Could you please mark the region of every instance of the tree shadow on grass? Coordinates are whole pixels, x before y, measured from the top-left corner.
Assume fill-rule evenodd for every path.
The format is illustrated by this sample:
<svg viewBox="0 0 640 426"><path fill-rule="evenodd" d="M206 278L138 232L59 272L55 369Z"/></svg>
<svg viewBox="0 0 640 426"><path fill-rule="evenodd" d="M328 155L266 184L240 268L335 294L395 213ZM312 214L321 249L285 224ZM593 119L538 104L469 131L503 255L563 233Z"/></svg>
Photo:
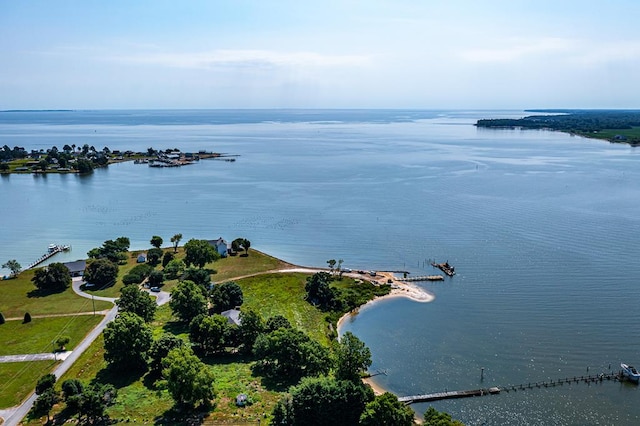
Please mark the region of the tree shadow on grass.
<svg viewBox="0 0 640 426"><path fill-rule="evenodd" d="M27 293L27 297L30 298L39 298L46 297L51 295L58 294L65 292L68 289L39 289L35 288L37 289L32 290Z"/></svg>
<svg viewBox="0 0 640 426"><path fill-rule="evenodd" d="M137 381L146 373L146 369L119 370L109 366L99 371L91 382L94 383L111 384L117 389L119 389L130 385Z"/></svg>
<svg viewBox="0 0 640 426"><path fill-rule="evenodd" d="M202 406L191 409L177 406L175 405L166 411L161 415L154 418L154 425L187 426L195 426L204 424L208 417L210 412L215 408L215 402L212 406Z"/></svg>
<svg viewBox="0 0 640 426"><path fill-rule="evenodd" d="M174 334L174 335L187 334L189 333L189 325L187 322L175 321L169 321L162 327L164 332Z"/></svg>

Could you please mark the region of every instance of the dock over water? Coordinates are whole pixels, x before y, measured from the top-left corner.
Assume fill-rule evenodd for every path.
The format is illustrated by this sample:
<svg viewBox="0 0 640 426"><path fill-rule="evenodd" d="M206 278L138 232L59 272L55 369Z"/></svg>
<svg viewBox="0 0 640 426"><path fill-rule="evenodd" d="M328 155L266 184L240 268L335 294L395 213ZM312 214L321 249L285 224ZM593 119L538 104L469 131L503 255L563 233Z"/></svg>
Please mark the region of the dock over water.
<svg viewBox="0 0 640 426"><path fill-rule="evenodd" d="M465 397L482 396L495 394L499 394L501 390L499 387L492 387L490 388L476 389L472 390L450 391L427 394L402 397L398 397L398 401L408 404L446 399L465 398Z"/></svg>
<svg viewBox="0 0 640 426"><path fill-rule="evenodd" d="M49 259L55 255L61 252L65 251L70 250L70 245L56 245L51 247L48 252L35 261L25 268L25 270L31 269L35 267Z"/></svg>
<svg viewBox="0 0 640 426"><path fill-rule="evenodd" d="M479 389L455 391L449 391L418 395L399 397L398 400L406 404L434 401L439 400L472 397L498 394L502 392L523 391L528 389L545 388L582 383L590 384L593 383L601 383L605 381L622 381L627 380L621 372L611 372L609 373L602 373L595 375L577 376L538 382L531 382L524 384L485 388Z"/></svg>

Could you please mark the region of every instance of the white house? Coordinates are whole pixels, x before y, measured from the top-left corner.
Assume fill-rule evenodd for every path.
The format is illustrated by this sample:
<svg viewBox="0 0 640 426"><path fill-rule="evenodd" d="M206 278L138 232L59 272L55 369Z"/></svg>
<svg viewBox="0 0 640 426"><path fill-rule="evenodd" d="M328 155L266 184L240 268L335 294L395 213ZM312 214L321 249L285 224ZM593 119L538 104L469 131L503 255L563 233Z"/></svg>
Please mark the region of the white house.
<svg viewBox="0 0 640 426"><path fill-rule="evenodd" d="M213 246L216 250L220 256L225 257L228 255L229 250L229 246L227 242L221 237L216 240L208 240L209 244Z"/></svg>

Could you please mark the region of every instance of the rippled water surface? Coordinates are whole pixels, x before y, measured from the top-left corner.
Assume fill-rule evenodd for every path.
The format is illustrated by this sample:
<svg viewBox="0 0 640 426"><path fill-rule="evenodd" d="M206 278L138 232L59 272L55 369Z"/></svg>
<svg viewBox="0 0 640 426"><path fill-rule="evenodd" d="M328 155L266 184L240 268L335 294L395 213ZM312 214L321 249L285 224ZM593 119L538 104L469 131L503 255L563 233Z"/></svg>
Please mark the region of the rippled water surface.
<svg viewBox="0 0 640 426"><path fill-rule="evenodd" d="M15 175L0 177L0 261L16 258L23 266L42 254L50 242L72 244L73 250L55 260L74 260L107 239L128 235L134 249L148 248L151 235L161 235L166 241L177 232L188 238L249 237L253 246L295 263L321 267L329 258L344 259L344 266L356 269L405 269L419 274L432 273L428 258L455 264L458 275L441 283L421 284L437 297L427 305L396 298L364 309L344 328L358 334L373 351L374 369L388 371L377 378L380 384L399 395L524 383L618 370L620 362L640 364L639 311L640 199L638 153L634 148L544 131L484 130L472 126L477 118L525 115L517 111L89 111L81 112L0 113L0 144L36 149L73 144L118 149L179 148L184 151L204 149L240 155L235 163L208 160L183 168L155 169L131 163L110 166L86 177L71 175ZM640 423L639 388L625 384L606 382L537 389L479 398L435 402L434 406L469 424L631 425ZM413 407L421 414L429 405L419 403Z"/></svg>

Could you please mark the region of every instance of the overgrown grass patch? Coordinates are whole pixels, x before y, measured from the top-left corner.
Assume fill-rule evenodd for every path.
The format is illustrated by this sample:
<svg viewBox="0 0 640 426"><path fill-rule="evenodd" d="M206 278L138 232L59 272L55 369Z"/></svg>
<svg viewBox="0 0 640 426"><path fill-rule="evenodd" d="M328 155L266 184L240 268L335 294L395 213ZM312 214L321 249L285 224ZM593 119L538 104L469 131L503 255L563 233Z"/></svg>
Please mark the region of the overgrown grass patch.
<svg viewBox="0 0 640 426"><path fill-rule="evenodd" d="M70 342L65 346L69 351L74 347L103 319L102 315L84 315L80 316L51 317L43 318L33 318L31 322L23 324L21 320L8 321L0 327L0 355L12 355L53 352L55 346L54 341L62 336L70 336Z"/></svg>
<svg viewBox="0 0 640 426"><path fill-rule="evenodd" d="M34 389L39 378L53 370L57 362L53 360L45 361L23 362L7 363L0 363L0 408L8 408L20 404Z"/></svg>
<svg viewBox="0 0 640 426"><path fill-rule="evenodd" d="M71 287L62 292L44 295L38 291L31 280L35 274L33 269L20 273L16 279L0 280L0 310L6 319L13 318L22 318L27 311L33 316L39 315L64 314L82 312L89 312L93 310L92 300L76 295ZM109 309L113 306L110 302L95 301L95 306L98 311Z"/></svg>
<svg viewBox="0 0 640 426"><path fill-rule="evenodd" d="M274 315L284 315L295 328L299 328L313 338L324 344L328 344L327 332L329 325L325 319L327 315L308 303L305 299L306 294L305 290L306 278L311 275L303 273L279 273L261 275L243 279L236 281L243 291L244 299L243 309L251 308L260 313L265 320Z"/></svg>

